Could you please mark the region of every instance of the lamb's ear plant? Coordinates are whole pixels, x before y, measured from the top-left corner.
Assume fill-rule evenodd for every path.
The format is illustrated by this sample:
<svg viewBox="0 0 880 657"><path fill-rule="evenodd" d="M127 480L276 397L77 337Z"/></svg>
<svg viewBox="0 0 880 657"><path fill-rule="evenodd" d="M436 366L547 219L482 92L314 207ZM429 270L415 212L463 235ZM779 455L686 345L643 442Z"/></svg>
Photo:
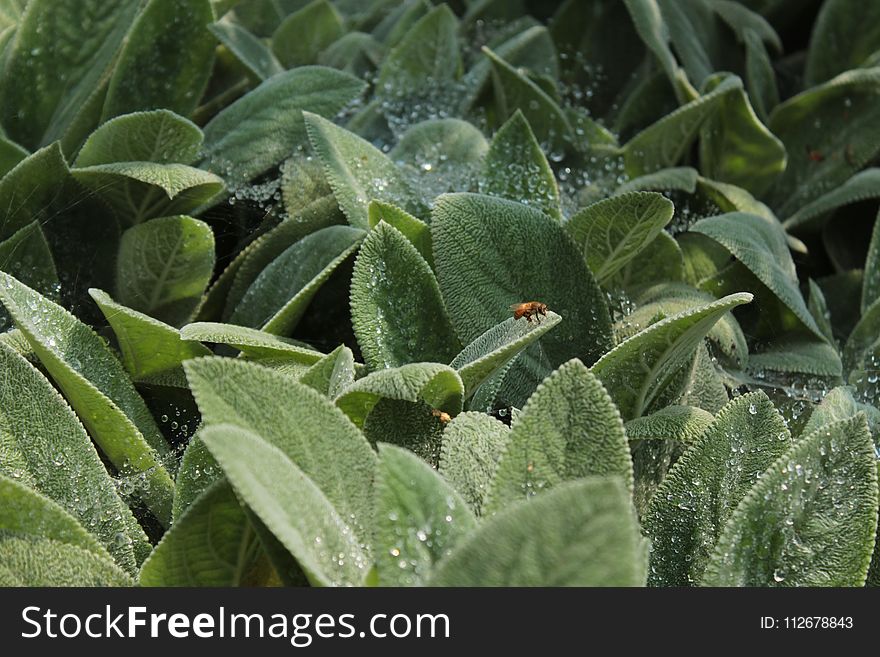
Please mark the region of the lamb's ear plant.
<svg viewBox="0 0 880 657"><path fill-rule="evenodd" d="M813 4L657 0L544 3L553 13L546 21L524 13L534 3L338 2L249 3L170 0L60 3L29 0L24 11L0 12L0 584L68 586L880 586L877 542L880 369L880 38L873 3L833 0Z"/></svg>

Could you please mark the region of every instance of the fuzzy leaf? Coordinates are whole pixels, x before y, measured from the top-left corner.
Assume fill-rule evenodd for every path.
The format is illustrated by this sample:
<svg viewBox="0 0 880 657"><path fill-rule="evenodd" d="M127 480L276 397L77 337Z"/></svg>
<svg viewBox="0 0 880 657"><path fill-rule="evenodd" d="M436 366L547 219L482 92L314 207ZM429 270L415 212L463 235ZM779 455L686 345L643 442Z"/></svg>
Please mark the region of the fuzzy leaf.
<svg viewBox="0 0 880 657"><path fill-rule="evenodd" d="M20 356L0 344L0 370L4 373L5 383L0 393L0 472L46 496L77 519L83 527L92 527L92 533L123 569L132 574L151 548L144 533L126 506L118 496L114 485L79 420L47 380Z"/></svg>
<svg viewBox="0 0 880 657"><path fill-rule="evenodd" d="M447 314L436 279L429 266L403 234L389 225L379 224L369 235L362 245L355 264L351 285L351 307L353 328L366 363L372 369L395 367L415 362L449 362L461 348Z"/></svg>
<svg viewBox="0 0 880 657"><path fill-rule="evenodd" d="M556 179L541 148L521 110L517 109L511 117L498 131L493 138L485 159L482 192L490 195L497 196L535 207L555 219L561 220L560 198Z"/></svg>
<svg viewBox="0 0 880 657"><path fill-rule="evenodd" d="M628 421L658 409L658 405L674 402L681 393L679 372L693 361L694 351L712 327L732 308L751 301L752 294L740 293L669 317L632 336L604 356L593 366L592 371L602 382L617 405L624 419Z"/></svg>
<svg viewBox="0 0 880 657"><path fill-rule="evenodd" d="M364 90L364 83L345 73L324 67L300 67L273 77L222 111L205 126L205 143L202 167L223 177L230 187L241 186L276 165L289 155L294 148L305 143L306 137L302 116L302 109L325 116L333 116Z"/></svg>
<svg viewBox="0 0 880 657"><path fill-rule="evenodd" d="M265 583L259 572L261 566L265 569L264 556L257 537L229 483L224 479L210 486L175 522L144 564L139 575L139 585L144 586L182 586L199 587L222 586L244 586Z"/></svg>
<svg viewBox="0 0 880 657"><path fill-rule="evenodd" d="M370 526L371 494L375 455L366 439L332 402L315 390L269 369L237 359L209 358L190 361L184 366L205 425L231 424L256 433L283 452L309 477L360 536L365 537Z"/></svg>
<svg viewBox="0 0 880 657"><path fill-rule="evenodd" d="M134 381L144 381L181 371L180 366L185 360L212 354L209 350L198 342L182 340L179 332L172 327L148 316L117 303L106 293L97 289L91 289L90 294L100 308L115 333L123 358L123 364Z"/></svg>
<svg viewBox="0 0 880 657"><path fill-rule="evenodd" d="M859 67L874 53L880 49L880 6L872 3L863 4L853 0L830 0L823 4L815 20L806 59L805 73L805 87L809 88L827 80L845 71Z"/></svg>
<svg viewBox="0 0 880 657"><path fill-rule="evenodd" d="M229 345L239 350L248 357L253 359L278 358L288 359L309 366L313 365L321 359L323 354L292 340L254 329L234 325L208 322L198 322L184 326L181 330L181 337L185 340Z"/></svg>
<svg viewBox="0 0 880 657"><path fill-rule="evenodd" d="M261 329L266 332L281 335L291 332L306 310L313 297L337 267L357 249L365 233L358 229L346 226L330 226L309 235L291 245L267 267L263 271L250 286L230 318L232 323Z"/></svg>
<svg viewBox="0 0 880 657"><path fill-rule="evenodd" d="M273 76L282 73L285 69L265 43L239 24L225 17L219 21L208 25L210 32L246 67L261 81L267 80Z"/></svg>
<svg viewBox="0 0 880 657"><path fill-rule="evenodd" d="M561 317L552 311L548 311L546 316L534 321L523 321L509 318L501 322L477 338L463 349L450 363L451 367L457 369L464 385L467 397L471 397L478 387L513 360L525 349L534 343L561 321Z"/></svg>
<svg viewBox="0 0 880 657"><path fill-rule="evenodd" d="M509 438L510 430L506 425L490 416L475 412L465 412L453 419L444 429L439 467L440 473L454 486L476 514L480 514L485 496L488 491L496 470L499 459Z"/></svg>
<svg viewBox="0 0 880 657"><path fill-rule="evenodd" d="M644 582L644 548L626 488L620 481L612 478L589 478L581 481L567 483L533 500L521 502L486 520L444 560L438 564L427 584L434 586L642 586Z"/></svg>
<svg viewBox="0 0 880 657"><path fill-rule="evenodd" d="M860 415L824 427L799 440L767 470L732 514L723 529L702 581L705 586L860 586L864 584L874 546L878 507L876 462L873 445L864 416Z"/></svg>
<svg viewBox="0 0 880 657"><path fill-rule="evenodd" d="M434 409L453 415L458 414L462 409L464 390L462 382L457 372L449 366L435 363L414 363L395 368L376 371L356 381L338 396L335 402L356 425L362 427L367 417L380 400L386 399L410 402L424 401Z"/></svg>
<svg viewBox="0 0 880 657"><path fill-rule="evenodd" d="M759 216L740 212L734 212L699 220L690 230L708 236L720 244L734 256L760 280L789 309L794 313L804 326L820 338L825 339L808 309L800 292L796 270L781 227Z"/></svg>
<svg viewBox="0 0 880 657"><path fill-rule="evenodd" d="M862 288L861 303L861 310L862 314L866 314L868 309L880 298L880 211L875 221L871 239L869 245L864 270L864 276Z"/></svg>
<svg viewBox="0 0 880 657"><path fill-rule="evenodd" d="M563 365L547 378L530 398L514 425L499 461L486 500L484 514L489 515L518 500L531 498L566 481L594 475L613 475L620 478L631 491L633 481L632 464L621 418L615 406L600 382L580 361L573 360Z"/></svg>
<svg viewBox="0 0 880 657"><path fill-rule="evenodd" d="M34 221L20 229L4 241L0 241L0 270L12 275L28 286L49 297L56 297L60 286L53 256L45 235L38 222ZM6 328L7 318L4 312L0 311L0 328Z"/></svg>
<svg viewBox="0 0 880 657"><path fill-rule="evenodd" d="M92 330L68 312L0 271L0 299L56 383L61 389L103 452L124 477L135 477L136 485L144 487L142 495L146 503L161 522L168 523L174 484L162 463L168 447L144 402L133 387L123 367L110 350Z"/></svg>
<svg viewBox="0 0 880 657"><path fill-rule="evenodd" d="M735 399L721 410L712 424L690 447L673 467L653 497L644 520L646 531L652 542L650 585L683 586L700 581L726 520L762 474L791 444L791 436L782 417L763 392L753 392Z"/></svg>
<svg viewBox="0 0 880 657"><path fill-rule="evenodd" d="M122 304L174 326L184 324L193 313L213 273L214 261L214 233L206 223L186 216L174 216L155 219L131 228L124 233L120 244L117 272L116 298Z"/></svg>
<svg viewBox="0 0 880 657"><path fill-rule="evenodd" d="M0 540L0 587L88 587L133 586L133 580L107 557L102 557L81 547L46 538L24 537L13 537Z"/></svg>
<svg viewBox="0 0 880 657"><path fill-rule="evenodd" d="M541 340L540 347L553 368L574 357L592 364L613 345L613 341L607 307L603 295L574 244L557 223L537 210L507 200L472 194L453 194L440 197L435 204L432 224L438 280L454 326L463 343L471 342L509 317L511 304L539 300L563 318L562 325Z"/></svg>
<svg viewBox="0 0 880 657"><path fill-rule="evenodd" d="M34 221L39 221L41 226L51 218L51 212L58 195L58 183L68 177L68 168L58 144L53 144L30 155L23 160L0 180L0 240L4 240Z"/></svg>
<svg viewBox="0 0 880 657"><path fill-rule="evenodd" d="M367 556L359 545L355 534L312 480L279 449L250 431L236 426L220 424L204 428L201 435L212 454L221 465L235 491L298 562L312 585L361 585L366 578L369 565ZM285 482L280 488L277 482Z"/></svg>
<svg viewBox="0 0 880 657"><path fill-rule="evenodd" d="M163 110L136 112L111 119L91 134L79 152L75 161L76 167L88 167L113 163L138 162L150 162L162 164L178 163L187 164L195 160L203 141L202 132L195 124L171 111Z"/></svg>
<svg viewBox="0 0 880 657"><path fill-rule="evenodd" d="M834 211L841 207L870 199L880 197L880 168L870 168L857 173L841 184L830 191L802 206L783 223L784 228L791 231L804 232L815 231L823 227Z"/></svg>
<svg viewBox="0 0 880 657"><path fill-rule="evenodd" d="M581 248L588 265L600 284L604 284L649 245L659 234L672 218L674 208L672 202L660 194L651 192L635 192L620 195L589 205L573 216L566 225L566 229L577 245Z"/></svg>
<svg viewBox="0 0 880 657"><path fill-rule="evenodd" d="M412 244L432 269L434 268L433 251L429 226L422 221L403 210L393 205L375 200L370 203L368 210L368 220L370 230L374 229L383 221L403 234Z"/></svg>
<svg viewBox="0 0 880 657"><path fill-rule="evenodd" d="M427 580L434 565L449 554L476 526L474 515L460 495L433 469L409 451L392 445L380 444L376 489L376 501L374 541L377 549L378 582L380 586L419 586Z"/></svg>
<svg viewBox="0 0 880 657"><path fill-rule="evenodd" d="M362 138L316 115L305 112L306 129L313 149L323 164L327 180L333 190L336 199L352 226L363 229L369 228L368 205L374 199L386 201L406 209L412 209L410 199L414 196L409 185L395 164L383 153Z"/></svg>
<svg viewBox="0 0 880 657"><path fill-rule="evenodd" d="M331 399L335 399L341 392L355 381L355 363L353 353L348 347L340 344L335 350L323 357L308 369L300 378L300 382L311 387Z"/></svg>
<svg viewBox="0 0 880 657"><path fill-rule="evenodd" d="M272 50L284 67L290 69L301 66L316 63L319 54L344 34L343 18L328 0L315 0L287 17L279 26L272 36Z"/></svg>
<svg viewBox="0 0 880 657"><path fill-rule="evenodd" d="M615 195L639 191L683 191L689 193L695 192L699 176L699 172L691 167L674 167L663 169L631 179L622 185L615 191Z"/></svg>

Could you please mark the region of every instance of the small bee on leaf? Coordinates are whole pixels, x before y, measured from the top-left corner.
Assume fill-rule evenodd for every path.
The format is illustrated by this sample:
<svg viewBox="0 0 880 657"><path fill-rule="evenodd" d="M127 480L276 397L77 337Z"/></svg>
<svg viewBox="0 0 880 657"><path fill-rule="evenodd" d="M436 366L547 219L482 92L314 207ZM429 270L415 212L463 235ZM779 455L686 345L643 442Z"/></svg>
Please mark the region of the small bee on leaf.
<svg viewBox="0 0 880 657"><path fill-rule="evenodd" d="M447 413L438 409L432 409L432 415L437 418L438 418L440 422L444 425L451 421L451 416Z"/></svg>
<svg viewBox="0 0 880 657"><path fill-rule="evenodd" d="M524 317L531 323L533 318L540 323L540 316L546 317L548 308L546 304L538 301L531 301L522 303L512 304L509 309L513 312L514 321Z"/></svg>

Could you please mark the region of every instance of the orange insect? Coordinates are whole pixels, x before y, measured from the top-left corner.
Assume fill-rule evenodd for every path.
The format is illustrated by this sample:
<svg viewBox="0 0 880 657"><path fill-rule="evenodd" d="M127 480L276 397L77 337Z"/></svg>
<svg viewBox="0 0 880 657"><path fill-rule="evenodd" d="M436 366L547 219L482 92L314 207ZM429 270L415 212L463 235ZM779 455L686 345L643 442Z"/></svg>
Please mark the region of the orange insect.
<svg viewBox="0 0 880 657"><path fill-rule="evenodd" d="M438 418L440 422L444 425L451 421L451 416L447 413L438 409L432 409L432 415L437 418Z"/></svg>
<svg viewBox="0 0 880 657"><path fill-rule="evenodd" d="M540 323L540 316L546 317L548 308L545 303L536 301L530 301L511 305L510 309L513 313L514 321L524 317L531 323L533 317Z"/></svg>

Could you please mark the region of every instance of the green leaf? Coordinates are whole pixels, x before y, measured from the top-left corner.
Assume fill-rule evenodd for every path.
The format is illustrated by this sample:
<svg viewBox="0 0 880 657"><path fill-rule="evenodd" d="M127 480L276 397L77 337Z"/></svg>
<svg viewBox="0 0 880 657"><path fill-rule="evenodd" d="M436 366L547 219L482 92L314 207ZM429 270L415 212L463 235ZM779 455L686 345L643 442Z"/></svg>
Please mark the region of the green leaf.
<svg viewBox="0 0 880 657"><path fill-rule="evenodd" d="M654 411L667 404L674 403L682 391L680 372L693 361L694 351L709 331L725 314L735 307L750 302L753 297L748 292L726 296L718 301L681 312L656 323L626 340L604 356L593 366L592 373L600 379L617 405L623 418L628 421Z"/></svg>
<svg viewBox="0 0 880 657"><path fill-rule="evenodd" d="M652 542L650 585L685 586L701 580L724 524L760 476L791 444L791 436L782 417L763 392L752 392L735 399L723 408L709 427L687 450L673 467L653 497L644 519L645 529Z"/></svg>
<svg viewBox="0 0 880 657"><path fill-rule="evenodd" d="M823 292L813 279L809 279L809 286L808 308L816 323L826 340L830 344L834 344L835 340L826 301Z"/></svg>
<svg viewBox="0 0 880 657"><path fill-rule="evenodd" d="M0 536L7 538L11 535L50 539L62 543L77 546L103 558L109 558L109 554L96 539L70 514L59 505L47 497L7 476L0 474L0 495L5 503L0 509Z"/></svg>
<svg viewBox="0 0 880 657"><path fill-rule="evenodd" d="M144 314L117 303L107 294L101 290L92 288L89 292L114 330L123 358L123 363L132 379L136 381L163 380L163 375L183 379L180 367L184 361L201 356L211 355L210 351L198 342L182 340L178 330Z"/></svg>
<svg viewBox="0 0 880 657"><path fill-rule="evenodd" d="M574 135L574 130L570 121L557 102L535 83L484 45L483 52L490 60L492 67L492 75L496 109L500 119L506 120L512 117L516 111L520 110L539 141L550 149L552 158L558 158L570 145Z"/></svg>
<svg viewBox="0 0 880 657"><path fill-rule="evenodd" d="M580 248L588 265L599 283L604 284L649 245L672 219L674 208L672 202L660 194L652 192L634 192L616 196L591 204L574 215L566 225L566 230Z"/></svg>
<svg viewBox="0 0 880 657"><path fill-rule="evenodd" d="M325 116L333 116L363 91L364 83L345 73L324 67L300 67L294 70L274 76L223 110L205 126L205 144L201 167L222 176L230 187L236 188L265 172L285 159L297 147L307 142L302 115L302 109Z"/></svg>
<svg viewBox="0 0 880 657"><path fill-rule="evenodd" d="M462 410L464 390L462 382L457 372L449 366L435 363L413 363L396 368L378 370L356 381L337 397L336 404L357 426L362 427L367 417L379 401L385 399L413 402L423 401L435 409L455 416Z"/></svg>
<svg viewBox="0 0 880 657"><path fill-rule="evenodd" d="M740 212L733 212L700 220L689 229L707 236L720 244L734 256L750 271L789 309L794 313L804 326L820 338L825 339L809 311L800 292L796 270L787 246L783 230L779 225L759 216Z"/></svg>
<svg viewBox="0 0 880 657"><path fill-rule="evenodd" d="M561 220L560 197L555 177L541 148L521 110L517 109L511 117L496 133L486 156L481 191L487 194L505 198L535 207L557 220Z"/></svg>
<svg viewBox="0 0 880 657"><path fill-rule="evenodd" d="M8 135L18 143L31 150L45 146L61 138L79 121L83 120L92 99L97 96L99 100L117 53L141 4L140 0L122 0L109 6L102 0L86 0L60 5L53 0L30 0L7 56L0 86L0 115ZM97 125L99 116L86 117L91 126Z"/></svg>
<svg viewBox="0 0 880 657"><path fill-rule="evenodd" d="M379 224L368 236L362 245L355 264L351 282L351 308L353 328L366 363L372 369L395 367L415 362L449 362L461 348L446 311L436 279L428 264L404 235L388 224Z"/></svg>
<svg viewBox="0 0 880 657"><path fill-rule="evenodd" d="M150 218L191 212L207 203L224 190L223 181L214 174L182 164L161 164L149 162L124 162L98 165L74 169L70 172L78 182L107 202L116 212L122 224L126 226L136 225Z"/></svg>
<svg viewBox="0 0 880 657"><path fill-rule="evenodd" d="M519 321L511 317L501 322L477 338L464 348L450 363L451 367L457 369L464 385L467 398L471 397L480 386L517 357L522 351L530 346L561 321L561 317L549 310L546 317L542 317L535 321Z"/></svg>
<svg viewBox="0 0 880 657"><path fill-rule="evenodd" d="M667 232L661 231L648 246L644 249L639 257L631 260L614 276L606 284L607 289L621 289L634 292L646 287L665 282L680 282L684 280L684 273L685 265L683 253L676 240Z"/></svg>
<svg viewBox="0 0 880 657"><path fill-rule="evenodd" d="M754 29L746 29L743 36L746 49L746 88L749 98L756 113L762 123L766 124L771 113L780 102L780 96L776 78L776 74L770 56L760 35Z"/></svg>
<svg viewBox="0 0 880 657"><path fill-rule="evenodd" d="M68 178L68 168L60 149L56 143L28 156L0 180L0 240L4 240L36 220L42 226L51 219L53 207L59 194L58 184Z"/></svg>
<svg viewBox="0 0 880 657"><path fill-rule="evenodd" d="M8 273L46 296L57 297L60 286L51 250L44 233L36 221L20 229L4 241L0 242L0 270ZM6 320L5 314L0 314L0 328L5 327Z"/></svg>
<svg viewBox="0 0 880 657"><path fill-rule="evenodd" d="M281 335L291 332L305 312L311 300L337 267L355 252L364 236L364 231L346 226L331 226L306 236L289 247L268 266L262 272L251 285L230 317L232 323L261 329L266 332Z"/></svg>
<svg viewBox="0 0 880 657"><path fill-rule="evenodd" d="M162 523L168 523L174 484L161 461L169 450L146 405L132 385L123 367L110 350L94 332L68 312L0 271L0 299L56 383L61 389L102 451L124 477L133 477L144 501Z"/></svg>
<svg viewBox="0 0 880 657"><path fill-rule="evenodd" d="M172 518L175 522L195 501L204 492L215 482L223 477L223 471L202 441L199 432L195 434L186 447L176 476Z"/></svg>
<svg viewBox="0 0 880 657"><path fill-rule="evenodd" d="M362 78L372 74L385 54L383 45L370 35L356 31L345 34L318 55L317 60L318 64L341 70Z"/></svg>
<svg viewBox="0 0 880 657"><path fill-rule="evenodd" d="M775 462L757 482L726 523L701 583L712 586L860 586L864 584L874 546L877 517L877 470L873 444L863 414L824 427L801 439Z"/></svg>
<svg viewBox="0 0 880 657"><path fill-rule="evenodd" d="M817 340L811 336L801 337L781 338L772 346L759 351L752 352L749 358L749 370L757 372L769 371L803 373L817 376L838 377L842 375L841 359L835 347L824 340Z"/></svg>
<svg viewBox="0 0 880 657"><path fill-rule="evenodd" d="M880 211L875 221L871 239L869 245L864 270L864 275L861 299L861 311L864 315L870 307L880 298Z"/></svg>
<svg viewBox="0 0 880 657"><path fill-rule="evenodd" d="M484 499L495 473L499 459L509 438L510 430L506 425L492 417L479 412L465 412L460 414L444 428L439 466L440 473L453 485L476 514L480 514Z"/></svg>
<svg viewBox="0 0 880 657"><path fill-rule="evenodd" d="M630 180L616 189L615 195L639 191L683 191L691 194L695 192L700 172L691 167L674 167L659 170Z"/></svg>
<svg viewBox="0 0 880 657"><path fill-rule="evenodd" d="M544 381L530 398L514 424L501 456L486 499L484 514L489 515L518 500L530 498L557 486L563 482L593 475L613 475L619 477L631 491L633 482L632 463L621 417L600 381L579 360L572 360L560 367Z"/></svg>
<svg viewBox="0 0 880 657"><path fill-rule="evenodd" d="M807 55L804 75L806 88L812 87L850 69L858 68L874 53L880 49L880 7L872 3L863 4L852 0L830 0L823 4L814 22Z"/></svg>
<svg viewBox="0 0 880 657"><path fill-rule="evenodd" d="M355 363L353 353L348 347L341 345L330 353L323 357L308 369L300 378L300 382L311 387L331 399L336 398L341 392L355 381Z"/></svg>
<svg viewBox="0 0 880 657"><path fill-rule="evenodd" d="M4 372L5 382L0 394L0 472L48 497L78 520L83 527L90 527L92 533L123 569L132 574L151 548L143 531L116 492L114 485L79 420L47 380L20 356L4 345L0 345L0 371Z"/></svg>
<svg viewBox="0 0 880 657"><path fill-rule="evenodd" d="M260 568L265 568L264 557L259 541L229 483L225 479L215 483L202 494L183 515L178 518L144 564L139 575L140 586L193 587L227 586L246 586L264 583L265 575L260 577Z"/></svg>
<svg viewBox="0 0 880 657"><path fill-rule="evenodd" d="M366 538L370 527L372 483L376 458L367 440L333 403L314 389L261 366L236 359L206 358L187 362L185 368L205 426L233 425L257 434L283 452L322 492L329 502L362 538Z"/></svg>
<svg viewBox="0 0 880 657"><path fill-rule="evenodd" d="M191 217L181 215L155 219L128 229L122 236L117 264L116 299L124 305L151 316L173 326L179 326L187 321L195 310L213 273L214 263L214 234L208 225Z"/></svg>
<svg viewBox="0 0 880 657"><path fill-rule="evenodd" d="M697 137L702 126L719 111L728 95L741 93L742 83L739 78L732 76L724 80L708 93L695 99L659 120L633 137L623 148L622 152L624 159L626 173L632 177L653 173L668 167L674 167L682 158Z"/></svg>
<svg viewBox="0 0 880 657"><path fill-rule="evenodd" d="M28 151L14 142L0 135L0 179L4 176L16 166L20 162L28 156Z"/></svg>
<svg viewBox="0 0 880 657"><path fill-rule="evenodd" d="M139 14L126 38L114 68L104 104L102 120L134 111L164 108L185 116L190 114L198 105L213 68L215 40L207 27L215 18L209 0L151 0Z"/></svg>
<svg viewBox="0 0 880 657"><path fill-rule="evenodd" d="M272 36L271 42L272 50L284 67L290 69L304 65L316 63L319 54L344 34L343 18L328 0L316 0L291 14L281 23Z"/></svg>
<svg viewBox="0 0 880 657"><path fill-rule="evenodd" d="M470 194L443 195L436 201L432 224L438 280L454 326L463 343L469 343L511 316L510 304L539 300L564 319L560 327L544 336L539 345L553 368L575 357L592 364L613 345L613 340L607 307L603 295L574 244L559 224L537 210L504 199Z"/></svg>
<svg viewBox="0 0 880 657"><path fill-rule="evenodd" d="M242 26L226 17L219 21L208 25L210 32L249 70L261 81L283 72L284 68L266 44Z"/></svg>
<svg viewBox="0 0 880 657"><path fill-rule="evenodd" d="M735 91L723 95L715 111L701 127L700 148L701 172L707 177L742 187L754 194L761 195L769 189L774 181L785 169L787 160L785 147L764 125L756 115L741 82ZM727 80L736 77L717 74L707 79L706 90L719 89Z"/></svg>
<svg viewBox="0 0 880 657"><path fill-rule="evenodd" d="M695 442L698 437L703 434L714 419L712 414L702 409L686 406L670 405L654 413L631 420L625 426L627 437L630 441L639 440L672 440L689 444Z"/></svg>
<svg viewBox="0 0 880 657"><path fill-rule="evenodd" d="M92 552L77 546L46 538L24 537L0 539L0 587L88 587L133 586L133 580L107 557L101 557Z"/></svg>
<svg viewBox="0 0 880 657"><path fill-rule="evenodd" d="M229 345L239 350L248 357L253 359L278 358L288 359L309 366L313 365L321 359L323 354L292 340L258 330L234 325L208 322L199 322L185 325L181 330L181 337L185 340Z"/></svg>
<svg viewBox="0 0 880 657"><path fill-rule="evenodd" d="M368 210L368 221L370 230L376 228L382 220L397 230L405 236L433 270L434 264L430 229L427 224L394 205L373 200L370 204Z"/></svg>
<svg viewBox="0 0 880 657"><path fill-rule="evenodd" d="M392 48L382 63L377 81L378 96L392 99L421 98L442 91L450 91L448 81L456 77L461 67L458 39L458 20L447 5L443 4L434 8L411 27L401 41Z"/></svg>
<svg viewBox="0 0 880 657"><path fill-rule="evenodd" d="M838 386L827 393L820 403L813 410L802 431L803 436L810 435L821 428L839 421L852 418L863 412L868 420L870 429L872 422L876 422L880 411L867 404L857 402L853 396L852 387Z"/></svg>
<svg viewBox="0 0 880 657"><path fill-rule="evenodd" d="M814 232L822 228L835 210L844 206L874 198L880 197L880 168L869 168L854 175L841 184L830 191L802 206L783 223L784 228L791 231L806 232L810 231Z"/></svg>
<svg viewBox="0 0 880 657"><path fill-rule="evenodd" d="M880 149L880 137L875 136L880 122L880 105L876 101L880 88L880 68L846 71L828 82L803 92L785 101L774 110L770 118L769 128L783 143L790 156L787 167L777 182L768 198L768 203L780 217L790 217L804 205L837 188L874 158Z"/></svg>
<svg viewBox="0 0 880 657"><path fill-rule="evenodd" d="M187 164L195 160L203 142L202 132L194 123L168 110L161 109L156 111L137 112L117 117L106 122L89 136L76 158L75 165L80 168L113 163L138 162L150 162L164 164L178 163Z"/></svg>
<svg viewBox="0 0 880 657"><path fill-rule="evenodd" d="M376 502L374 540L377 550L378 585L383 586L420 586L428 579L435 564L447 556L476 526L474 515L459 494L433 469L409 451L392 445L380 444L376 489Z"/></svg>
<svg viewBox="0 0 880 657"><path fill-rule="evenodd" d="M223 469L236 492L299 563L312 585L361 585L366 578L369 562L354 533L311 479L279 449L247 430L234 426L221 424L202 429L202 438Z"/></svg>
<svg viewBox="0 0 880 657"><path fill-rule="evenodd" d="M435 586L643 586L645 577L644 547L626 488L620 481L612 478L591 478L565 484L533 500L516 504L484 522L444 560L438 564L427 584Z"/></svg>
<svg viewBox="0 0 880 657"><path fill-rule="evenodd" d="M307 131L313 150L323 164L327 181L333 190L336 199L352 226L364 229L368 228L368 204L375 199L386 201L408 210L412 208L411 200L414 195L408 183L396 166L387 156L361 137L316 115L306 112L305 117Z"/></svg>
<svg viewBox="0 0 880 657"><path fill-rule="evenodd" d="M406 167L415 189L420 191L424 203L430 204L436 196L446 192L475 189L489 146L481 131L470 123L457 119L427 119L409 127L389 153L390 158L399 165Z"/></svg>

